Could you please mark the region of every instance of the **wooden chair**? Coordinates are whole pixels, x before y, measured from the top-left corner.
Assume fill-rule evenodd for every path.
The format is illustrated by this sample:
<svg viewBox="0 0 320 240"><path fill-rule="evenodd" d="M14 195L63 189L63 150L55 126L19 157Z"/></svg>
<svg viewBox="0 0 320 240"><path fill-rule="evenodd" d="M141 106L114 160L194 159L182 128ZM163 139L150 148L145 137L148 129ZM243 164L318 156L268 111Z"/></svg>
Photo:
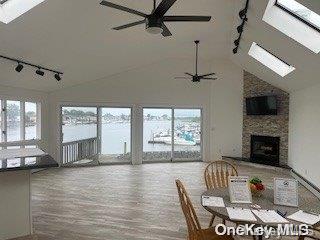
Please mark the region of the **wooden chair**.
<svg viewBox="0 0 320 240"><path fill-rule="evenodd" d="M217 235L213 228L203 229L202 229L199 221L197 216L190 199L183 185L180 180L176 180L176 184L178 191L181 206L186 220L188 231L188 240L233 240L233 237L225 235L223 236Z"/></svg>
<svg viewBox="0 0 320 240"><path fill-rule="evenodd" d="M237 170L235 166L225 161L214 161L207 166L204 172L204 177L207 190L218 188L227 188L229 183L228 180L229 176L238 176L238 174ZM210 220L209 227L211 227L212 226L215 218L214 214Z"/></svg>

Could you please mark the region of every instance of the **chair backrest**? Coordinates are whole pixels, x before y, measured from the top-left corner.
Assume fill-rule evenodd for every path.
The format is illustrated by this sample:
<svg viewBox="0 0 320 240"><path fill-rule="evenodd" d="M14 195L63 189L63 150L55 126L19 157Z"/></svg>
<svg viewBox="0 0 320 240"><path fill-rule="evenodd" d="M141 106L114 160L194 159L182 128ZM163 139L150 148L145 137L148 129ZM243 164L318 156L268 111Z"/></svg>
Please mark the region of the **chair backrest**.
<svg viewBox="0 0 320 240"><path fill-rule="evenodd" d="M175 180L178 191L180 202L182 209L183 213L184 213L187 225L188 231L188 239L191 240L197 239L201 239L201 236L199 236L201 233L201 227L197 216L194 209L191 201L183 185L180 180Z"/></svg>
<svg viewBox="0 0 320 240"><path fill-rule="evenodd" d="M225 161L214 161L207 166L204 172L204 176L207 189L222 188L228 187L229 182L228 181L229 176L238 176L238 174L237 170L235 166Z"/></svg>

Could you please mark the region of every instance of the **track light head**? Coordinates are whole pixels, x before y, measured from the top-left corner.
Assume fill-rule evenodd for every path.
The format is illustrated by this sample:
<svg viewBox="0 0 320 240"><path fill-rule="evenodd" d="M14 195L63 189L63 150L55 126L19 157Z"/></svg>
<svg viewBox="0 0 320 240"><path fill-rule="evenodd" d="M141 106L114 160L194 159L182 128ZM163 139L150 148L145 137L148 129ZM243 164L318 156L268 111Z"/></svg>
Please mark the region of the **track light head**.
<svg viewBox="0 0 320 240"><path fill-rule="evenodd" d="M243 31L243 24L239 25L237 28L237 32L240 33Z"/></svg>
<svg viewBox="0 0 320 240"><path fill-rule="evenodd" d="M235 40L234 41L235 46L239 46L240 40L239 38Z"/></svg>
<svg viewBox="0 0 320 240"><path fill-rule="evenodd" d="M239 16L241 19L245 19L243 18L245 17L247 12L247 8L242 9L239 13Z"/></svg>
<svg viewBox="0 0 320 240"><path fill-rule="evenodd" d="M38 68L38 70L36 70L36 74L41 75L39 76L44 76L44 71L41 70L41 68Z"/></svg>
<svg viewBox="0 0 320 240"><path fill-rule="evenodd" d="M237 47L233 49L233 53L236 54L238 50L238 47Z"/></svg>
<svg viewBox="0 0 320 240"><path fill-rule="evenodd" d="M57 81L60 81L61 79L61 78L60 74L56 73L54 76Z"/></svg>
<svg viewBox="0 0 320 240"><path fill-rule="evenodd" d="M19 61L18 64L15 69L17 72L21 72L24 67Z"/></svg>

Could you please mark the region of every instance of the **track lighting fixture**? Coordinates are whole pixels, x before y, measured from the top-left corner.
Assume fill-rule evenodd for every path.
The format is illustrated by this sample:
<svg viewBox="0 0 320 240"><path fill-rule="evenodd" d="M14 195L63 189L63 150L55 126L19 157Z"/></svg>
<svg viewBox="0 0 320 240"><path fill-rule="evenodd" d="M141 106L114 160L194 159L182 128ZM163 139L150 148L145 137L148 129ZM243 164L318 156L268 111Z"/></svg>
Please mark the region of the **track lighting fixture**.
<svg viewBox="0 0 320 240"><path fill-rule="evenodd" d="M38 68L38 70L36 70L36 74L41 75L39 76L44 76L44 71L41 70L41 68Z"/></svg>
<svg viewBox="0 0 320 240"><path fill-rule="evenodd" d="M15 69L17 72L21 72L24 67L19 61L18 64Z"/></svg>
<svg viewBox="0 0 320 240"><path fill-rule="evenodd" d="M244 9L242 9L239 13L239 17L242 19L246 16L247 10L245 7Z"/></svg>
<svg viewBox="0 0 320 240"><path fill-rule="evenodd" d="M233 53L236 54L238 50L238 47L236 47L233 49Z"/></svg>
<svg viewBox="0 0 320 240"><path fill-rule="evenodd" d="M15 68L15 71L20 72L22 71L25 65L38 69L35 71L37 75L42 76L44 76L45 72L45 71L54 73L54 76L57 81L60 81L61 79L61 75L63 75L63 73L58 71L41 66L33 64L29 62L24 61L20 59L17 59L1 55L0 54L0 58L1 58L14 62L18 64Z"/></svg>
<svg viewBox="0 0 320 240"><path fill-rule="evenodd" d="M57 81L60 81L61 79L61 78L60 74L56 73L54 76Z"/></svg>
<svg viewBox="0 0 320 240"><path fill-rule="evenodd" d="M238 38L235 40L234 41L235 48L232 50L235 55L238 51L238 50L240 43L242 35L244 28L245 22L248 21L247 14L247 12L249 4L249 0L247 0L246 3L245 8L240 11L239 13L239 17L240 17L242 21L240 25L238 26L237 27L237 31L239 34Z"/></svg>
<svg viewBox="0 0 320 240"><path fill-rule="evenodd" d="M240 33L243 31L243 24L239 25L237 28L237 32Z"/></svg>

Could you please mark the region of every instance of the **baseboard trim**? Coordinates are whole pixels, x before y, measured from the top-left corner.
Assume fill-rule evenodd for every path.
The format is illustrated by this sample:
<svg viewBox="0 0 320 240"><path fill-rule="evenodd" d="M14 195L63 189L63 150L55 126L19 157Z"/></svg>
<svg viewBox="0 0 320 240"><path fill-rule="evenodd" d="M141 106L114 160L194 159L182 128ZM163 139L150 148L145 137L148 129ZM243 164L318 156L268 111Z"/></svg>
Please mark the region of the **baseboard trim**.
<svg viewBox="0 0 320 240"><path fill-rule="evenodd" d="M302 185L305 187L311 192L318 198L320 199L320 189L311 182L302 176L293 169L291 171L291 175Z"/></svg>

